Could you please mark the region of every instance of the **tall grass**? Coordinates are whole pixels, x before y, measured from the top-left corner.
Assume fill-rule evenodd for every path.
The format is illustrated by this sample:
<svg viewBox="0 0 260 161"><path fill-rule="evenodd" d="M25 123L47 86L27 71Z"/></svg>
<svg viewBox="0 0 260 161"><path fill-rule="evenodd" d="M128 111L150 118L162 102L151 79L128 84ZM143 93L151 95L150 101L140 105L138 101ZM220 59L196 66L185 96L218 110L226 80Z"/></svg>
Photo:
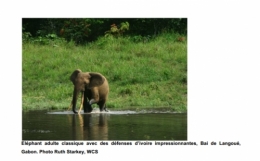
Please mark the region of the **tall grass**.
<svg viewBox="0 0 260 161"><path fill-rule="evenodd" d="M148 41L134 42L131 37L119 38L107 37L103 37L94 42L84 46L77 46L72 42L52 42L48 45L39 45L28 42L23 44L22 63L22 73L23 109L64 109L68 107L72 98L73 86L69 79L70 74L76 69L80 69L83 71L101 72L109 80L110 90L109 98L107 105L109 109L127 108L131 107L138 108L143 108L148 107L152 108L159 107L167 107L173 110L180 111L187 111L187 45L186 41L178 41L179 35L172 33L166 33Z"/></svg>

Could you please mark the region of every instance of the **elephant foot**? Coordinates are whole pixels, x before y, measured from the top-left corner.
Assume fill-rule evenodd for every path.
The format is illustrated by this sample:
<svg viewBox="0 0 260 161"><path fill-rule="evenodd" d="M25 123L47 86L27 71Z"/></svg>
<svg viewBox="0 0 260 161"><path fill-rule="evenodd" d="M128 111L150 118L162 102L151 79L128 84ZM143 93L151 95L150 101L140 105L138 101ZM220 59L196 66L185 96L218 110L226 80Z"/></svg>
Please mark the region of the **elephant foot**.
<svg viewBox="0 0 260 161"><path fill-rule="evenodd" d="M84 113L90 113L94 110L93 109L91 105L87 105L89 106L85 106L84 109Z"/></svg>

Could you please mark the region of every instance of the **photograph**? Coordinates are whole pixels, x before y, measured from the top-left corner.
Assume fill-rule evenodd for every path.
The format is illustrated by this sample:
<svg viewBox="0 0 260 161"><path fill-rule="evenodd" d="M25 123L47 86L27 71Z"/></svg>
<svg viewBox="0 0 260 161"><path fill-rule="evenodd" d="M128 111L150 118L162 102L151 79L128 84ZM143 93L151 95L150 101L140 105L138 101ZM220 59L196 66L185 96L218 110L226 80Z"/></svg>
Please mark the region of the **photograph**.
<svg viewBox="0 0 260 161"><path fill-rule="evenodd" d="M151 140L188 141L188 125L187 116L189 111L187 106L188 82L187 72L188 68L188 17L170 18L90 18L86 17L64 18L58 18L52 17L44 18L22 17L22 24L22 121L22 127L21 131L22 141L134 141L139 140L144 141Z"/></svg>

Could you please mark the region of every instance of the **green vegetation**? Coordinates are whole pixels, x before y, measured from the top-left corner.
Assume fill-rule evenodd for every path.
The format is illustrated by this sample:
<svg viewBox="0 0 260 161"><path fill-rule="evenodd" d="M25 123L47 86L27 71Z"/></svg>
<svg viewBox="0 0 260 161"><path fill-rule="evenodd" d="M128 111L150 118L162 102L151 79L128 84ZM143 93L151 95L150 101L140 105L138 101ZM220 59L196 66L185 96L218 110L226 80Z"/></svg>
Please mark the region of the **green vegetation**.
<svg viewBox="0 0 260 161"><path fill-rule="evenodd" d="M83 71L88 71L99 72L106 76L109 82L110 88L109 100L107 104L109 109L125 109L133 107L135 109L146 108L167 107L175 111L187 111L187 45L186 41L179 41L182 36L177 34L169 33L165 33L145 43L141 41L136 43L133 38L127 37L121 37L115 38L110 36L100 38L96 41L84 46L77 46L72 42L67 42L60 39L56 41L49 40L49 44L41 45L37 43L24 42L22 48L23 51L22 56L22 94L23 109L67 109L72 99L73 85L69 79L70 75L74 70L79 68Z"/></svg>
<svg viewBox="0 0 260 161"><path fill-rule="evenodd" d="M111 35L116 37L123 36L130 36L134 37L138 40L140 36L148 38L152 36L157 36L163 33L173 31L180 34L187 34L187 18L127 18L23 18L22 20L23 38L27 40L33 38L42 43L45 43L44 38L49 37L47 38L55 39L59 37L63 38L67 41L72 41L78 44L86 44L95 41L100 37Z"/></svg>
<svg viewBox="0 0 260 161"><path fill-rule="evenodd" d="M68 78L75 69L80 69L86 72L99 72L106 76L109 82L110 88L109 99L107 105L109 109L132 109L139 110L151 108L157 108L184 112L187 111L187 44L186 40L187 24L187 19L23 19L22 48L22 106L24 110L39 109L67 109L72 99L73 85Z"/></svg>

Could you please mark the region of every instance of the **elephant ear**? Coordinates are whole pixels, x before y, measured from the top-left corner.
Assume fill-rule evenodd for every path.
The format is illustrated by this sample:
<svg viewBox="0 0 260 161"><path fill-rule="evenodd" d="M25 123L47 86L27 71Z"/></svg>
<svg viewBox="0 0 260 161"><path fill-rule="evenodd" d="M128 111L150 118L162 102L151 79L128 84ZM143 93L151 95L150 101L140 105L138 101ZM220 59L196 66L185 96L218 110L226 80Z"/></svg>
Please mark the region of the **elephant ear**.
<svg viewBox="0 0 260 161"><path fill-rule="evenodd" d="M76 78L80 72L83 72L79 69L76 70L71 74L70 79L73 83L75 86L75 82Z"/></svg>
<svg viewBox="0 0 260 161"><path fill-rule="evenodd" d="M104 83L105 79L100 73L95 73L91 72L89 73L90 77L89 88L91 88L102 85Z"/></svg>

